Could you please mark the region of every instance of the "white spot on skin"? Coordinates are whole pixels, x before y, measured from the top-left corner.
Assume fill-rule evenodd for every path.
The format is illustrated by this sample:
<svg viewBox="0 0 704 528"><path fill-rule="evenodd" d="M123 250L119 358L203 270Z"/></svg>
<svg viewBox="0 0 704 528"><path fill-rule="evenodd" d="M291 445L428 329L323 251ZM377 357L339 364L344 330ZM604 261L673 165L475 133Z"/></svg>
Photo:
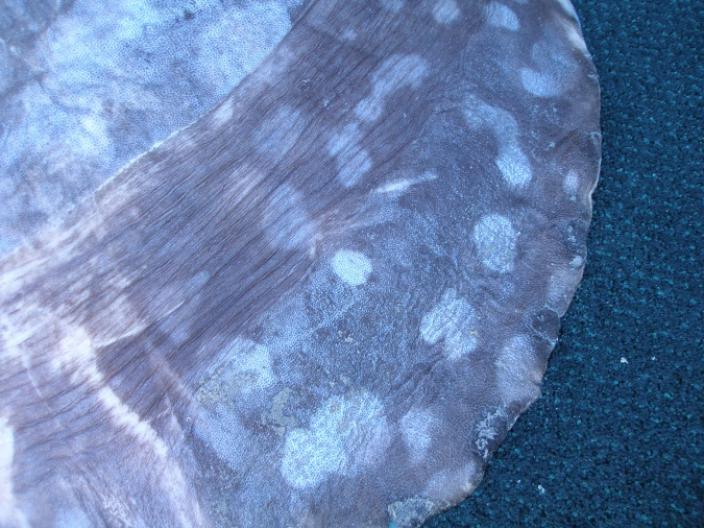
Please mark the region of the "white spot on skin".
<svg viewBox="0 0 704 528"><path fill-rule="evenodd" d="M410 528L419 526L425 520L437 509L435 503L425 498L417 497L413 497L405 500L395 502L389 505L387 510L392 520L388 528Z"/></svg>
<svg viewBox="0 0 704 528"><path fill-rule="evenodd" d="M623 357L620 358L620 363L623 364L628 364L628 362L627 358Z"/></svg>
<svg viewBox="0 0 704 528"><path fill-rule="evenodd" d="M263 215L263 226L271 241L277 246L284 249L291 250L313 247L317 231L316 226L305 208L303 195L288 183L282 183L270 195L268 204Z"/></svg>
<svg viewBox="0 0 704 528"><path fill-rule="evenodd" d="M416 184L434 180L437 179L437 174L430 172L425 172L422 176L415 178L394 180L381 185L373 190L374 193L384 193L399 194L403 193L411 187Z"/></svg>
<svg viewBox="0 0 704 528"><path fill-rule="evenodd" d="M351 286L358 286L366 283L372 271L372 265L369 259L363 254L359 252L350 250L339 250L334 255L332 261L332 266L333 270L338 277Z"/></svg>
<svg viewBox="0 0 704 528"><path fill-rule="evenodd" d="M577 20L577 14L570 0L557 0L560 5L561 5L565 12L575 20Z"/></svg>
<svg viewBox="0 0 704 528"><path fill-rule="evenodd" d="M425 314L420 323L420 335L428 344L433 345L444 339L444 351L449 359L456 360L474 350L477 345L476 315L471 305L463 297L458 297L456 291L451 288L445 291L437 305L431 310Z"/></svg>
<svg viewBox="0 0 704 528"><path fill-rule="evenodd" d="M518 233L513 227L512 223L504 216L497 214L486 214L478 221L473 230L473 238L477 254L485 266L491 270L501 273L513 271Z"/></svg>
<svg viewBox="0 0 704 528"><path fill-rule="evenodd" d="M276 382L269 351L266 347L248 339L236 337L218 357L220 358L217 364L211 368L208 376L208 381L203 384L195 395L199 400L204 402L208 400L223 401L237 394L246 394L269 387Z"/></svg>
<svg viewBox="0 0 704 528"><path fill-rule="evenodd" d="M547 306L552 309L560 316L564 315L575 291L582 273L575 271L574 266L559 269L551 275L547 295Z"/></svg>
<svg viewBox="0 0 704 528"><path fill-rule="evenodd" d="M574 268L578 268L582 266L584 261L583 257L579 256L581 255L577 255L569 262L570 266Z"/></svg>
<svg viewBox="0 0 704 528"><path fill-rule="evenodd" d="M232 97L227 97L214 111L212 115L213 122L216 127L221 127L228 123L232 119L234 112L234 103Z"/></svg>
<svg viewBox="0 0 704 528"><path fill-rule="evenodd" d="M514 11L504 4L497 2L491 2L487 8L487 22L492 26L505 29L512 31L516 31L521 27L517 16Z"/></svg>
<svg viewBox="0 0 704 528"><path fill-rule="evenodd" d="M454 503L464 498L474 490L478 484L481 476L480 470L474 462L470 462L464 466L456 469L448 469L437 472L429 481L422 495L431 499L437 502L450 503Z"/></svg>
<svg viewBox="0 0 704 528"><path fill-rule="evenodd" d="M530 93L538 97L554 97L559 95L569 87L575 70L575 65L568 55L562 48L549 41L544 40L533 45L531 52L532 61L536 64L537 69L524 67L520 69L520 78L523 88Z"/></svg>
<svg viewBox="0 0 704 528"><path fill-rule="evenodd" d="M311 419L309 427L305 429L300 428L290 431L286 438L281 466L281 474L291 486L300 489L316 486L333 474L353 475L366 466L374 464L390 443L389 427L381 403L377 397L365 392L347 397L333 396L321 405Z"/></svg>
<svg viewBox="0 0 704 528"><path fill-rule="evenodd" d="M455 0L438 0L433 7L433 16L436 22L443 24L450 24L458 19L461 13L459 8Z"/></svg>
<svg viewBox="0 0 704 528"><path fill-rule="evenodd" d="M277 157L281 157L295 145L305 128L305 122L301 112L287 105L283 105L274 112L273 115L261 124L254 134L254 139L255 147L259 153L273 154Z"/></svg>
<svg viewBox="0 0 704 528"><path fill-rule="evenodd" d="M552 97L561 94L561 88L557 79L552 74L544 73L528 68L520 68L520 78L524 89L530 93L539 97Z"/></svg>
<svg viewBox="0 0 704 528"><path fill-rule="evenodd" d="M367 152L360 147L361 134L357 124L354 123L346 125L338 134L336 134L328 141L327 148L329 154L336 157L338 171L337 178L340 183L347 188L349 188L357 184L362 178L372 167L372 162Z"/></svg>
<svg viewBox="0 0 704 528"><path fill-rule="evenodd" d="M538 488L538 492L542 495L544 495L546 493L546 489L541 485L540 484L536 487Z"/></svg>
<svg viewBox="0 0 704 528"><path fill-rule="evenodd" d="M386 98L394 92L405 87L417 89L428 74L428 64L423 58L417 55L409 55L395 54L384 61L371 75L372 89L372 94L359 102L355 108L355 113L361 121L373 122L381 117Z"/></svg>
<svg viewBox="0 0 704 528"><path fill-rule="evenodd" d="M583 54L588 56L589 52L583 37L575 20L559 19L559 22L563 29L570 43Z"/></svg>
<svg viewBox="0 0 704 528"><path fill-rule="evenodd" d="M471 128L488 127L492 129L498 142L498 154L495 163L506 183L512 187L519 188L525 187L532 180L532 171L530 162L520 146L518 125L512 114L503 109L492 106L473 96L469 96L466 100L464 112L466 121Z"/></svg>
<svg viewBox="0 0 704 528"><path fill-rule="evenodd" d="M497 376L497 383L504 403L532 401L539 396L542 373L533 349L529 340L526 336L515 336L506 343L501 350L496 360Z"/></svg>
<svg viewBox="0 0 704 528"><path fill-rule="evenodd" d="M563 181L563 189L565 193L569 196L572 201L576 200L576 195L578 191L579 185L579 178L577 173L573 170L569 170L565 177Z"/></svg>
<svg viewBox="0 0 704 528"><path fill-rule="evenodd" d="M428 411L414 408L407 412L402 418L400 423L403 437L412 461L416 463L423 460L432 442L432 432L436 424L434 416Z"/></svg>
<svg viewBox="0 0 704 528"><path fill-rule="evenodd" d="M383 8L394 13L398 13L403 7L405 2L404 0L378 0Z"/></svg>

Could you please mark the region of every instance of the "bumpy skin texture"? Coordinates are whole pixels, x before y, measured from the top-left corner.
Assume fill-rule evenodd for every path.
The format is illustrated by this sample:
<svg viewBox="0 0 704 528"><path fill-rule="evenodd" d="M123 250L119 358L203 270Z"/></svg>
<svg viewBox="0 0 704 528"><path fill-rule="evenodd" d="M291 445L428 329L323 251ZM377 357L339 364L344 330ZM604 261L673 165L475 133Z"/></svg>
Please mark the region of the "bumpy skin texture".
<svg viewBox="0 0 704 528"><path fill-rule="evenodd" d="M0 526L411 526L466 497L477 485L488 457L521 412L534 400L564 312L581 276L600 148L598 83L571 7L565 2L354 1L319 0L306 5L284 40L217 108L126 167L61 222L0 262L0 501Z"/></svg>

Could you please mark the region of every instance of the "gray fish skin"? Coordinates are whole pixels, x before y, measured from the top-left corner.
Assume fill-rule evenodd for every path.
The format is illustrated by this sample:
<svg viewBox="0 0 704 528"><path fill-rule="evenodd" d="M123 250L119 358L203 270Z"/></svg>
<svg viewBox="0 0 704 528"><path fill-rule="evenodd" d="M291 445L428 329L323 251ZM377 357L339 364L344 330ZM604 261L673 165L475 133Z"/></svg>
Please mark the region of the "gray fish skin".
<svg viewBox="0 0 704 528"><path fill-rule="evenodd" d="M410 527L463 499L477 487L488 458L522 411L540 394L540 383L559 325L581 277L600 151L598 82L572 7L565 1L504 2L320 0L307 5L278 47L214 110L124 168L64 219L0 262L0 526L163 526Z"/></svg>

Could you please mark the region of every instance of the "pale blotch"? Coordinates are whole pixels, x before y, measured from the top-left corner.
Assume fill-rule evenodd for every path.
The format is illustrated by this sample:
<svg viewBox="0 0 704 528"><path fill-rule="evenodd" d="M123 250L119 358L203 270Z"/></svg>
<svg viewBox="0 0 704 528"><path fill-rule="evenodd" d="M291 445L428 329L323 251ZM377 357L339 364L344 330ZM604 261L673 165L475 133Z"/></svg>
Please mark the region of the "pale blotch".
<svg viewBox="0 0 704 528"><path fill-rule="evenodd" d="M420 334L427 344L433 345L442 340L444 341L444 351L449 359L456 360L474 350L477 345L477 320L474 308L452 288L448 288L443 294L438 304L423 316L420 325Z"/></svg>
<svg viewBox="0 0 704 528"><path fill-rule="evenodd" d="M577 173L573 170L569 170L564 178L563 183L563 189L565 193L569 196L572 201L576 200L576 196L579 188L579 178Z"/></svg>
<svg viewBox="0 0 704 528"><path fill-rule="evenodd" d="M357 184L362 178L372 167L372 162L366 150L362 148L359 143L361 139L361 133L357 124L353 123L347 125L338 133L333 135L331 139L328 141L327 148L328 153L336 158L337 168L337 179L344 187L349 188Z"/></svg>
<svg viewBox="0 0 704 528"><path fill-rule="evenodd" d="M558 22L560 23L570 43L584 55L589 55L588 49L579 28L576 23L576 19L572 20L568 19L559 18Z"/></svg>
<svg viewBox="0 0 704 528"><path fill-rule="evenodd" d="M384 9L394 13L398 13L404 6L406 0L379 0L379 2Z"/></svg>
<svg viewBox="0 0 704 528"><path fill-rule="evenodd" d="M511 113L501 108L495 107L473 96L468 96L465 103L464 114L467 124L472 128L481 128L486 127L491 128L498 143L498 153L495 163L506 183L512 187L519 188L525 187L532 180L532 170L530 161L523 151L520 145L520 135L517 121Z"/></svg>
<svg viewBox="0 0 704 528"><path fill-rule="evenodd" d="M271 194L262 218L262 224L270 240L278 247L289 250L302 249L310 249L314 244L317 231L315 223L306 210L303 195L291 185L287 183L282 183Z"/></svg>
<svg viewBox="0 0 704 528"><path fill-rule="evenodd" d="M254 133L254 144L258 152L268 154L273 154L277 157L281 157L294 146L302 134L305 128L305 121L301 112L287 105L283 105L276 110L273 114L264 121Z"/></svg>
<svg viewBox="0 0 704 528"><path fill-rule="evenodd" d="M495 162L503 177L506 182L513 187L522 188L532 179L532 171L530 162L516 142L501 147Z"/></svg>
<svg viewBox="0 0 704 528"><path fill-rule="evenodd" d="M436 425L436 420L430 411L414 408L405 413L400 422L402 434L411 459L415 463L419 462L423 460L432 442L432 432Z"/></svg>
<svg viewBox="0 0 704 528"><path fill-rule="evenodd" d="M246 394L269 387L277 381L273 371L271 358L268 349L264 346L246 338L236 337L219 356L219 361L210 370L207 381L196 391L196 398L203 403L225 401L237 394Z"/></svg>
<svg viewBox="0 0 704 528"><path fill-rule="evenodd" d="M350 250L339 250L334 255L332 261L332 268L336 275L346 283L352 286L358 286L366 283L372 271L372 265L369 259L363 254L359 252Z"/></svg>
<svg viewBox="0 0 704 528"><path fill-rule="evenodd" d="M213 111L212 118L213 122L216 127L221 127L228 123L232 118L234 114L234 103L232 97L228 97Z"/></svg>
<svg viewBox="0 0 704 528"><path fill-rule="evenodd" d="M575 20L577 20L578 19L577 14L570 0L557 0L560 5L561 5L565 12Z"/></svg>
<svg viewBox="0 0 704 528"><path fill-rule="evenodd" d="M387 97L397 90L407 87L417 89L428 74L429 70L427 62L418 55L394 54L383 62L371 75L372 93L366 98L361 100L355 108L355 113L362 121L373 122L381 117Z"/></svg>
<svg viewBox="0 0 704 528"><path fill-rule="evenodd" d="M549 281L546 306L554 311L561 317L566 311L573 296L582 273L578 271L582 261L581 256L576 256L570 263L570 267L560 269L552 274ZM573 263L577 263L576 267Z"/></svg>
<svg viewBox="0 0 704 528"><path fill-rule="evenodd" d="M391 521L388 528L414 528L421 525L438 507L434 502L426 498L420 497L412 497L407 499L390 504L387 508Z"/></svg>
<svg viewBox="0 0 704 528"><path fill-rule="evenodd" d="M514 336L503 346L496 360L496 375L498 387L503 401L507 404L514 402L530 402L539 396L542 373L537 360L535 352L527 336Z"/></svg>
<svg viewBox="0 0 704 528"><path fill-rule="evenodd" d="M561 94L561 88L557 78L549 73L543 73L530 68L520 68L520 77L523 88L530 93L539 97L552 97Z"/></svg>
<svg viewBox="0 0 704 528"><path fill-rule="evenodd" d="M470 462L458 468L442 470L436 473L430 478L422 495L436 502L454 503L464 498L474 490L478 484L482 473L475 462Z"/></svg>
<svg viewBox="0 0 704 528"><path fill-rule="evenodd" d="M517 31L520 27L519 19L514 11L510 7L498 2L491 2L487 8L487 22L492 26L513 31Z"/></svg>
<svg viewBox="0 0 704 528"><path fill-rule="evenodd" d="M556 47L551 41L543 40L534 44L531 51L531 60L537 67L536 69L524 67L520 69L520 78L523 88L530 93L539 97L552 97L560 95L571 85L575 69L575 65L568 53L564 53L561 47Z"/></svg>
<svg viewBox="0 0 704 528"><path fill-rule="evenodd" d="M416 184L431 181L437 179L437 174L431 171L427 171L420 176L415 178L404 178L390 181L383 184L371 191L374 193L402 194L408 190L411 187Z"/></svg>
<svg viewBox="0 0 704 528"><path fill-rule="evenodd" d="M518 233L514 228L510 220L504 216L497 214L486 214L478 221L473 230L473 239L478 256L484 265L491 270L501 273L513 271Z"/></svg>
<svg viewBox="0 0 704 528"><path fill-rule="evenodd" d="M461 13L459 8L455 0L437 0L433 8L432 14L436 22L442 24L450 24L458 19Z"/></svg>
<svg viewBox="0 0 704 528"><path fill-rule="evenodd" d="M334 396L325 401L316 411L312 417L308 428L298 428L288 432L283 449L283 457L280 470L284 478L292 487L301 489L316 486L334 474L349 476L355 475L366 466L375 464L388 446L391 440L389 428L381 401L369 392L361 392L347 397Z"/></svg>

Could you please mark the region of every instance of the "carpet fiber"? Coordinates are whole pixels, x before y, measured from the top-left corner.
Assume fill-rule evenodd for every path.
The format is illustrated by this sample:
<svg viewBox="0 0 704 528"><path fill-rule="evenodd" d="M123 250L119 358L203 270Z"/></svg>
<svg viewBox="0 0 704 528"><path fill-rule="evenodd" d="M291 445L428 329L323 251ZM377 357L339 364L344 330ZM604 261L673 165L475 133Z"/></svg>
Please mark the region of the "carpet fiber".
<svg viewBox="0 0 704 528"><path fill-rule="evenodd" d="M704 2L633 0L613 2L580 0L575 3L602 82L603 163L600 184L594 196L594 213L585 278L563 323L563 331L544 380L543 396L521 417L492 461L479 489L461 505L426 523L426 528L535 526L704 527L704 360L703 315L704 155L703 151L704 97Z"/></svg>

